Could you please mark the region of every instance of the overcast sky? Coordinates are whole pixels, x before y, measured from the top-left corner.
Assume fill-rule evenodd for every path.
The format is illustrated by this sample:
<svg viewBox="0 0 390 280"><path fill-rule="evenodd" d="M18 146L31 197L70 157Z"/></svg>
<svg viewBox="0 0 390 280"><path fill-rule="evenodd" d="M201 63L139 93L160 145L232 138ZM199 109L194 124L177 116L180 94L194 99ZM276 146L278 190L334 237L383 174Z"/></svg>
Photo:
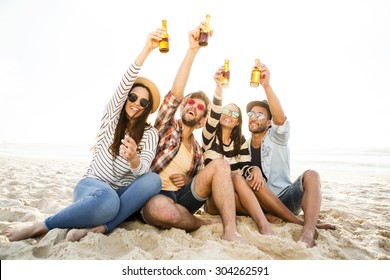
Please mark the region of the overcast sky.
<svg viewBox="0 0 390 280"><path fill-rule="evenodd" d="M292 126L291 145L295 147L321 148L326 147L390 147L390 81L390 1L368 0L345 1L341 0L315 1L265 1L261 0L245 1L216 0L212 1L151 1L41 0L30 1L0 0L0 142L91 144L98 130L103 108L115 90L124 72L144 45L148 33L161 26L161 19L167 19L170 38L170 52L162 55L156 49L146 61L140 74L155 81L163 95L168 92L188 45L187 33L197 26L207 13L211 13L211 28L215 31L207 47L201 49L195 61L186 91L203 90L211 97L214 91L213 73L223 64L224 59L230 59L231 73L231 87L225 91L226 102L235 102L244 110L249 101L266 97L261 87L254 89L249 86L250 72L255 58L260 58L270 69L272 86L280 99ZM243 126L247 135L247 117Z"/></svg>

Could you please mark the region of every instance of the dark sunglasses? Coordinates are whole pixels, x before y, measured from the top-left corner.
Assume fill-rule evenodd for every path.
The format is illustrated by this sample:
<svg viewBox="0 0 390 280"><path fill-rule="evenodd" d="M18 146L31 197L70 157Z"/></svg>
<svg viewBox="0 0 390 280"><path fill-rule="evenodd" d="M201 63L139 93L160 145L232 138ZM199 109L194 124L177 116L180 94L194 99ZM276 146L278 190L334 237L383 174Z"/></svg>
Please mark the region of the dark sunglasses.
<svg viewBox="0 0 390 280"><path fill-rule="evenodd" d="M189 99L188 101L188 105L193 106L196 104L197 104L196 108L200 111L202 111L206 108L205 107L203 104L197 103L196 102L194 99Z"/></svg>
<svg viewBox="0 0 390 280"><path fill-rule="evenodd" d="M128 95L128 100L133 103L134 103L139 99L140 99L140 102L139 103L141 107L145 108L149 106L150 105L150 101L149 100L144 98L140 98L134 93L131 93L131 91Z"/></svg>
<svg viewBox="0 0 390 280"><path fill-rule="evenodd" d="M222 114L225 115L230 116L235 119L238 119L240 115L239 112L233 111L229 109L225 108L222 109Z"/></svg>

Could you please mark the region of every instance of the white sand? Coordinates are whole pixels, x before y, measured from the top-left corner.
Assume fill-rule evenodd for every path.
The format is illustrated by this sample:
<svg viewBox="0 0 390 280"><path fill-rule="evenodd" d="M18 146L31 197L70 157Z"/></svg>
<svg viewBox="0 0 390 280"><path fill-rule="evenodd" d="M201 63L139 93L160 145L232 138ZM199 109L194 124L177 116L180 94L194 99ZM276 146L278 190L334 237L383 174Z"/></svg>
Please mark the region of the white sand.
<svg viewBox="0 0 390 280"><path fill-rule="evenodd" d="M355 166L348 164L342 169L332 165L318 165L322 170L317 170L314 162L314 168L321 173L323 193L323 203L320 215L321 221L336 224L337 230L333 231L319 230L319 235L315 247L308 249L301 243L297 241L301 227L297 225L285 223L272 224L271 228L277 235L273 237L263 236L257 230L256 226L249 217L237 217L238 229L249 244L240 244L221 240L222 224L218 223L203 227L191 234L178 229L162 230L142 223L137 220L124 223L109 235L90 233L78 242L66 242L65 237L67 230L61 229L52 230L46 236L10 243L5 236L0 236L0 260L56 259L129 260L187 260L191 259L206 260L254 260L258 259L269 260L355 260L390 259L390 173L379 169L367 169L363 165ZM0 158L0 229L11 224L40 221L71 203L73 188L82 175L87 164L86 160L60 160L4 156ZM293 176L300 174L306 166L305 160L301 160L295 167ZM208 214L200 214L200 218L207 218Z"/></svg>

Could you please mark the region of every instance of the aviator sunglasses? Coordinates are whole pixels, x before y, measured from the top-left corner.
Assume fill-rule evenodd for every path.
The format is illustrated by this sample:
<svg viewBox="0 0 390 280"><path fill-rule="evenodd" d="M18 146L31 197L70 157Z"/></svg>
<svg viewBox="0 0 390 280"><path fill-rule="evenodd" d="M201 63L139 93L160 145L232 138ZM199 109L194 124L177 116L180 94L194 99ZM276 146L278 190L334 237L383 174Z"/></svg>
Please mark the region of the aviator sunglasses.
<svg viewBox="0 0 390 280"><path fill-rule="evenodd" d="M188 101L188 105L193 106L196 104L197 104L196 108L200 111L202 111L206 108L205 107L203 104L195 103L197 102L193 99L189 99Z"/></svg>
<svg viewBox="0 0 390 280"><path fill-rule="evenodd" d="M257 116L255 117L259 120L261 120L265 118L265 115L263 113L259 112L256 113L252 111L251 111L247 113L248 117L251 118L254 116Z"/></svg>
<svg viewBox="0 0 390 280"><path fill-rule="evenodd" d="M140 98L134 93L131 93L131 91L128 95L128 99L129 101L134 103L139 99L140 99L140 102L139 103L141 107L145 108L150 105L150 101L144 98Z"/></svg>
<svg viewBox="0 0 390 280"><path fill-rule="evenodd" d="M225 108L222 109L222 114L225 115L230 116L235 119L238 119L240 115L239 112L233 111L229 109Z"/></svg>

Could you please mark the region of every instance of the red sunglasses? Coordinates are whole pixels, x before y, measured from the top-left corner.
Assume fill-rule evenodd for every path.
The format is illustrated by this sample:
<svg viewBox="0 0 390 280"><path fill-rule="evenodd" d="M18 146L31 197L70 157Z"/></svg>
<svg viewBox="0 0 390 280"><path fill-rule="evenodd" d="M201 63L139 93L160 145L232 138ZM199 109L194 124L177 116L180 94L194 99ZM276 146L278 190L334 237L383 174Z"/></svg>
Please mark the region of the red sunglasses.
<svg viewBox="0 0 390 280"><path fill-rule="evenodd" d="M191 106L195 106L195 104L197 104L196 107L199 111L203 111L205 108L206 107L202 104L198 103L193 99L189 99L187 104Z"/></svg>

